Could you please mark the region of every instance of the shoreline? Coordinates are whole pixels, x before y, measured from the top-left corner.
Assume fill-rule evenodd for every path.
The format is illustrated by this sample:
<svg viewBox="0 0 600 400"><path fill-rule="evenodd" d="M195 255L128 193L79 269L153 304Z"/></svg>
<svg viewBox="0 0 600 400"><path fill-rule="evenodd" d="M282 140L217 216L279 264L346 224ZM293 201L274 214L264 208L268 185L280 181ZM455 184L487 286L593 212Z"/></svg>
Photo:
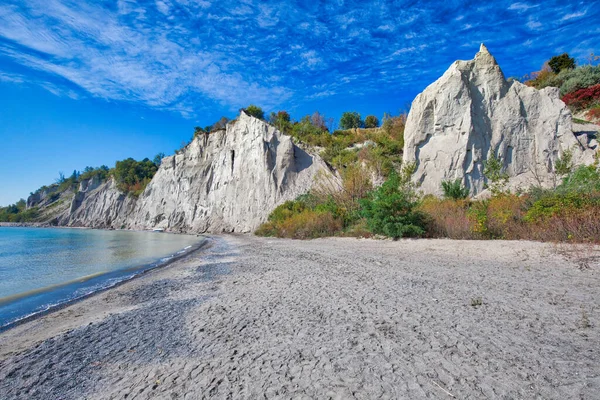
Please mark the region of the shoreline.
<svg viewBox="0 0 600 400"><path fill-rule="evenodd" d="M156 262L136 267L134 268L139 270L129 277L125 277L110 285L93 291L75 298L66 300L58 304L49 306L47 309L32 313L16 320L8 323L0 327L0 334L28 322L33 321L46 315L50 314L100 294L111 289L115 288L139 278L155 270L167 267L171 264L176 262L200 250L208 244L208 238L204 237L199 243L188 248L184 248L176 252L166 261L160 263L160 259ZM62 283L54 286L60 286L69 284L78 281L83 278L79 278L75 281ZM81 229L94 229L92 228L78 228ZM115 273L120 271L111 271ZM41 291L47 288L42 288Z"/></svg>
<svg viewBox="0 0 600 400"><path fill-rule="evenodd" d="M0 390L6 399L135 399L212 397L217 398L439 398L450 393L457 398L593 398L600 389L600 349L595 345L600 339L600 300L596 294L600 281L600 246L566 255L553 245L535 242L426 240L383 241L334 238L299 241L242 235L217 235L208 237L206 246L175 262L58 311L0 333Z"/></svg>

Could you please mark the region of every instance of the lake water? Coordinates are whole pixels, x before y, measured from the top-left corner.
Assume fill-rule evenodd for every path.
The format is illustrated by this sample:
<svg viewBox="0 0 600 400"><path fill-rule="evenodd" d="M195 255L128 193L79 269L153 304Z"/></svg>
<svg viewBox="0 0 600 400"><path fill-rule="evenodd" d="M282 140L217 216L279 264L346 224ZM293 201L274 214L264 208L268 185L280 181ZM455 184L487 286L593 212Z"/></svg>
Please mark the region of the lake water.
<svg viewBox="0 0 600 400"><path fill-rule="evenodd" d="M185 252L199 244L204 239L191 235L180 235L152 232L112 231L80 229L25 228L0 228L0 329L7 327L16 321L30 315L46 311L51 308L90 294L94 292L114 285L146 270L168 262L172 257Z"/></svg>

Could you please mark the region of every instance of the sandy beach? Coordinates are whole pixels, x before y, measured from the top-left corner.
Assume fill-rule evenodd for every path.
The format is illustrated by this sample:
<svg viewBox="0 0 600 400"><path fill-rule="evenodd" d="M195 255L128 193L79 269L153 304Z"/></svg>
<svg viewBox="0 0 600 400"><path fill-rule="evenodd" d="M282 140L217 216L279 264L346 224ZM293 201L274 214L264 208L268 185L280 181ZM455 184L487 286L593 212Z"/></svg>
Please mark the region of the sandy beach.
<svg viewBox="0 0 600 400"><path fill-rule="evenodd" d="M600 392L600 249L587 246L574 247L528 242L427 240L378 241L337 238L308 241L277 240L247 236L212 236L205 247L176 262L120 286L21 325L0 334L0 399L254 399L258 398L409 399L471 399L492 398L597 399Z"/></svg>

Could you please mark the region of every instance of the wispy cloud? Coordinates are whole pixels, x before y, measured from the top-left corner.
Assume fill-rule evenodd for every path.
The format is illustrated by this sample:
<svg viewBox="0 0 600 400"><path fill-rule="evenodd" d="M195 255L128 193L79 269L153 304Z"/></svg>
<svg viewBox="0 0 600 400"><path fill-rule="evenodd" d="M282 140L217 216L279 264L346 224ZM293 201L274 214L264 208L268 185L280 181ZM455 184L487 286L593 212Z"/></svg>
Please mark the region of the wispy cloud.
<svg viewBox="0 0 600 400"><path fill-rule="evenodd" d="M529 19L529 20L526 25L529 29L533 30L537 30L541 28L543 25L542 23L534 19Z"/></svg>
<svg viewBox="0 0 600 400"><path fill-rule="evenodd" d="M564 15L561 21L566 21L577 18L582 17L586 15L587 11L578 11L580 12L576 12Z"/></svg>
<svg viewBox="0 0 600 400"><path fill-rule="evenodd" d="M521 12L531 9L539 7L539 4L535 5L530 5L526 3L522 3L518 2L516 3L512 3L508 8L509 10L513 10Z"/></svg>
<svg viewBox="0 0 600 400"><path fill-rule="evenodd" d="M455 59L471 56L483 40L497 57L507 62L506 68L536 68L557 49L580 50L600 41L596 21L600 20L600 5L597 0L568 5L557 0L548 0L543 7L537 2L500 1L490 5L474 7L454 2L422 2L377 0L369 2L348 1L318 2L271 0L119 0L112 2L85 0L7 0L0 5L0 81L37 85L55 94L68 97L94 96L114 101L128 101L191 116L212 105L235 109L254 102L268 108L291 107L314 99L355 94L414 92L434 80ZM20 67L2 72L2 60Z"/></svg>

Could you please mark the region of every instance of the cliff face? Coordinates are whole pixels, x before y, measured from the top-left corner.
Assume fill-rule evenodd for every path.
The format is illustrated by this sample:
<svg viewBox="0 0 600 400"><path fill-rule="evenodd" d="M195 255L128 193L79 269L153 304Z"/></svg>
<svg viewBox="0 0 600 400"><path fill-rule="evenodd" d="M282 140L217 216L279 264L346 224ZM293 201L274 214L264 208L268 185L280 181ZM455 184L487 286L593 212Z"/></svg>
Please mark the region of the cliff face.
<svg viewBox="0 0 600 400"><path fill-rule="evenodd" d="M515 81L507 82L493 55L483 45L473 61L456 61L442 76L415 99L408 117L405 132L404 161L417 163L415 178L425 193L441 194L441 181L461 178L473 196L483 191L486 180L483 175L484 163L491 155L503 160L506 173L510 176L509 187L513 189L526 188L535 183L549 186L554 179L554 166L558 158L568 149L573 150L575 163L589 163L593 161L593 150L589 149L586 141L578 140L573 132L570 111L560 99L557 88L535 89Z"/></svg>
<svg viewBox="0 0 600 400"><path fill-rule="evenodd" d="M239 119L227 125L225 130L197 137L178 154L163 159L159 170L138 199L122 194L111 180L97 187L93 184L81 189L73 200L70 210L62 214L58 220L60 225L137 229L160 228L171 231L194 232L250 232L256 229L276 206L287 200L293 199L309 190L317 173L330 173L326 165L319 157L308 154L293 143L290 137L282 134L273 127L260 120L241 113Z"/></svg>

